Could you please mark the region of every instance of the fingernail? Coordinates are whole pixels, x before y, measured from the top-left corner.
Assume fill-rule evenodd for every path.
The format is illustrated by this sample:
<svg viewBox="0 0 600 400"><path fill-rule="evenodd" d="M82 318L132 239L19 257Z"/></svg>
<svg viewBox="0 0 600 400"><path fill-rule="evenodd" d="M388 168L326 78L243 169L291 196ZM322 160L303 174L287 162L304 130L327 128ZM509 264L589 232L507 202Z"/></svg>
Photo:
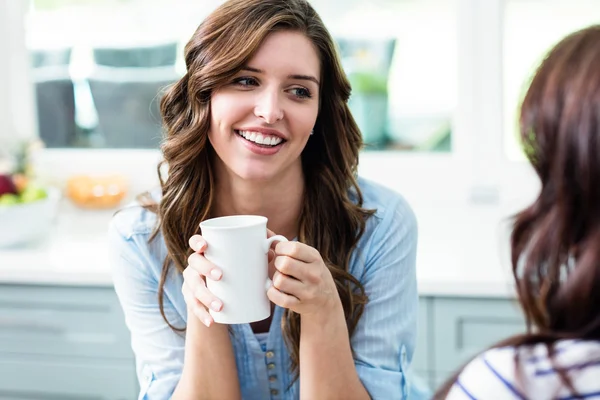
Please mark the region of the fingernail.
<svg viewBox="0 0 600 400"><path fill-rule="evenodd" d="M218 269L213 269L210 274L213 279L220 279L222 275L221 271L217 270Z"/></svg>
<svg viewBox="0 0 600 400"><path fill-rule="evenodd" d="M198 251L202 249L203 243L201 240L196 240L193 244L193 249L196 251Z"/></svg>
<svg viewBox="0 0 600 400"><path fill-rule="evenodd" d="M204 323L207 327L211 327L210 326L212 322L212 319L210 317L206 317L204 321Z"/></svg>
<svg viewBox="0 0 600 400"><path fill-rule="evenodd" d="M215 311L220 311L221 307L221 302L216 300L212 302L210 306Z"/></svg>

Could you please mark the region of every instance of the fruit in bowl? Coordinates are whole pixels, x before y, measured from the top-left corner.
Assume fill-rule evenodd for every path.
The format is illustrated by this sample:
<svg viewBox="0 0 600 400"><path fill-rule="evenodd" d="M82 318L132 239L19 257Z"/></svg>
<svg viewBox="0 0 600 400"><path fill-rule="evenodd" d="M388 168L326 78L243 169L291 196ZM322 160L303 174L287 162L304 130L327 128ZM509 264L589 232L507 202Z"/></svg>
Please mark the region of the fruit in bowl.
<svg viewBox="0 0 600 400"><path fill-rule="evenodd" d="M44 188L29 182L20 182L21 186L17 185L13 176L4 173L0 178L0 248L14 247L30 243L43 237L49 232L56 213L60 197L60 190L53 188Z"/></svg>
<svg viewBox="0 0 600 400"><path fill-rule="evenodd" d="M7 193L9 194L12 193L16 193L17 189L13 179L11 175L0 175L0 195Z"/></svg>

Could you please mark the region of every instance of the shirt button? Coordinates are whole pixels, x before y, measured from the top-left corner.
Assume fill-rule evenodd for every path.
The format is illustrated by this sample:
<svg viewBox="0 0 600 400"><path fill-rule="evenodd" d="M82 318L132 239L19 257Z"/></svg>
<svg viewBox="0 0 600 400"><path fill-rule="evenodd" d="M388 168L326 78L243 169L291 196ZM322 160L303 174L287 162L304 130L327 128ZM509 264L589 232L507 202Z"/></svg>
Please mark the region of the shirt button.
<svg viewBox="0 0 600 400"><path fill-rule="evenodd" d="M274 356L274 352L270 351L266 352L266 357L269 358L273 358Z"/></svg>
<svg viewBox="0 0 600 400"><path fill-rule="evenodd" d="M278 390L274 389L271 389L270 394L276 396L278 394Z"/></svg>
<svg viewBox="0 0 600 400"><path fill-rule="evenodd" d="M277 377L273 375L271 376L269 376L269 382L275 382L277 379Z"/></svg>
<svg viewBox="0 0 600 400"><path fill-rule="evenodd" d="M275 369L275 364L273 363L269 363L267 366L268 369L271 370Z"/></svg>

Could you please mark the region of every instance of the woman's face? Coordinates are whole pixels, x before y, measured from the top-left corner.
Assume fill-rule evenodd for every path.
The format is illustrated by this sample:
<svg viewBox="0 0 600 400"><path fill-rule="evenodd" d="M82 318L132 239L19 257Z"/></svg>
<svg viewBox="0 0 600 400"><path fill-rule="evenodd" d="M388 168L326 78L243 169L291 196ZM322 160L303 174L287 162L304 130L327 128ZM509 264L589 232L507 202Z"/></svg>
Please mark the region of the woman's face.
<svg viewBox="0 0 600 400"><path fill-rule="evenodd" d="M276 179L284 179L297 169L301 170L300 156L309 138L317 117L319 104L320 59L311 41L303 34L292 31L278 31L269 35L255 54L236 76L228 83L214 92L211 98L211 124L209 139L218 156L218 168L224 168L227 172L243 179L265 181Z"/></svg>

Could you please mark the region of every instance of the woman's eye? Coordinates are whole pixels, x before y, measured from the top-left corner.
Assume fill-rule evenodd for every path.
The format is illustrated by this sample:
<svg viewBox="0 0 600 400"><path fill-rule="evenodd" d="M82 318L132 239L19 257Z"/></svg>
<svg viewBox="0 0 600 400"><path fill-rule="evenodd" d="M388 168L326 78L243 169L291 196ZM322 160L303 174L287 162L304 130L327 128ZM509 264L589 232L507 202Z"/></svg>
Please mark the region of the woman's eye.
<svg viewBox="0 0 600 400"><path fill-rule="evenodd" d="M255 86L259 83L256 80L256 79L249 77L241 77L234 80L234 84L236 84L242 86Z"/></svg>
<svg viewBox="0 0 600 400"><path fill-rule="evenodd" d="M296 97L303 98L311 98L312 96L309 90L305 88L293 88L292 90L291 88L292 95L293 93Z"/></svg>

